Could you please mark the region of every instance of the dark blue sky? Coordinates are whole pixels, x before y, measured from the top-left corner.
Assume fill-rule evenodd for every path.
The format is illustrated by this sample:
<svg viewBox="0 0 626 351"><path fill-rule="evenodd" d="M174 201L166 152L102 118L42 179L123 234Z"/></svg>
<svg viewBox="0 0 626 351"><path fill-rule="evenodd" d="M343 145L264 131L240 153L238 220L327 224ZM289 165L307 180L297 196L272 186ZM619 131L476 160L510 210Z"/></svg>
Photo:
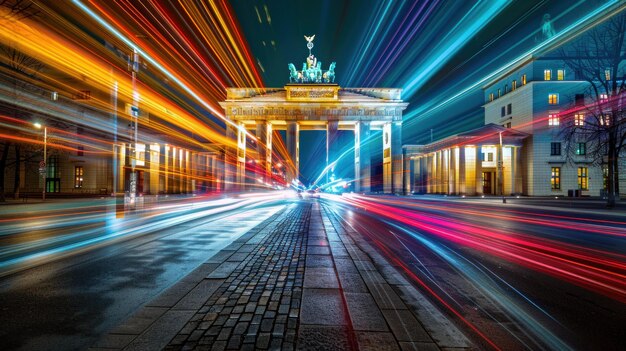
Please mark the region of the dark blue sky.
<svg viewBox="0 0 626 351"><path fill-rule="evenodd" d="M607 1L598 0L556 1L516 0L499 7L496 0L484 2L460 1L323 1L298 1L236 1L232 4L242 29L261 71L266 87L280 87L288 82L288 62L300 67L308 52L303 35L316 35L313 52L325 68L333 61L337 61L336 80L341 87L397 87L405 89L403 98L410 103L403 129L403 145L429 142L431 128L436 139L483 125L482 91L478 88L450 104L437 108L438 104L536 45L535 39L545 13L551 14L557 32ZM317 176L325 159L326 138L323 132L303 134L301 141L301 169L305 182ZM338 168L344 171L342 177L351 176L352 168L346 163ZM352 138L342 133L340 146L350 145Z"/></svg>

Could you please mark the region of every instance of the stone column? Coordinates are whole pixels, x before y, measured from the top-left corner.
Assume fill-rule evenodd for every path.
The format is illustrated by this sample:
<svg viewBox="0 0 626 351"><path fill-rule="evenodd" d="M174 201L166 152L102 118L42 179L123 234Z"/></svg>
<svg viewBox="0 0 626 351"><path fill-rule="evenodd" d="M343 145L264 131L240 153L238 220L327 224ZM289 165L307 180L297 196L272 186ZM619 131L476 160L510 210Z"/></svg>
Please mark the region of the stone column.
<svg viewBox="0 0 626 351"><path fill-rule="evenodd" d="M430 154L426 156L427 169L426 180L426 193L433 193L434 191L434 187L433 176L434 178L433 170L434 154Z"/></svg>
<svg viewBox="0 0 626 351"><path fill-rule="evenodd" d="M412 168L413 160L406 154L406 150L403 149L403 165L404 177L403 181L404 189L403 193L406 195L410 195L412 190L414 179L414 173Z"/></svg>
<svg viewBox="0 0 626 351"><path fill-rule="evenodd" d="M246 177L246 142L247 140L245 127L243 123L239 123L237 131L238 132L237 153L237 172L236 181L238 185L238 188L240 191L245 189Z"/></svg>
<svg viewBox="0 0 626 351"><path fill-rule="evenodd" d="M516 194L521 194L523 190L522 161L522 155L521 153L522 149L520 146L516 146L512 151L513 161L512 163L513 167L513 179L514 183L513 190Z"/></svg>
<svg viewBox="0 0 626 351"><path fill-rule="evenodd" d="M265 183L271 183L271 138L272 128L271 124L264 121L258 121L256 125L257 150L258 156L258 168L262 174L256 175L262 177Z"/></svg>
<svg viewBox="0 0 626 351"><path fill-rule="evenodd" d="M496 148L496 175L497 181L496 185L497 187L496 191L496 195L504 195L504 184L505 186L503 169L504 167L504 161L503 146L499 144Z"/></svg>
<svg viewBox="0 0 626 351"><path fill-rule="evenodd" d="M236 127L227 124L226 129L226 136L230 141L231 145L227 145L225 148L224 171L224 191L236 191L238 188L236 184L237 162L237 148L235 147L237 144L237 132Z"/></svg>
<svg viewBox="0 0 626 351"><path fill-rule="evenodd" d="M448 169L449 181L449 189L448 194L457 194L458 190L457 189L457 181L456 183L457 175L456 176L457 169L456 162L457 164L457 156L458 148L449 148L449 165Z"/></svg>
<svg viewBox="0 0 626 351"><path fill-rule="evenodd" d="M465 146L461 146L459 149L458 160L458 186L457 190L460 195L464 195L466 192L466 163L465 150Z"/></svg>
<svg viewBox="0 0 626 351"><path fill-rule="evenodd" d="M371 167L370 138L370 122L358 122L355 126L355 191L367 193L371 191Z"/></svg>
<svg viewBox="0 0 626 351"><path fill-rule="evenodd" d="M287 182L291 183L293 179L297 179L299 174L299 125L294 121L287 122L286 145L287 149L290 159L290 163L286 165L287 173Z"/></svg>
<svg viewBox="0 0 626 351"><path fill-rule="evenodd" d="M392 170L392 131L391 123L387 123L383 125L382 139L383 137L383 193L392 193L393 189Z"/></svg>
<svg viewBox="0 0 626 351"><path fill-rule="evenodd" d="M326 156L326 165L327 169L326 178L326 183L330 182L330 178L334 171L336 164L331 167L331 164L338 161L339 154L336 146L336 142L338 138L338 121L334 120L327 121L326 131L327 131L326 145L326 149L327 153Z"/></svg>
<svg viewBox="0 0 626 351"><path fill-rule="evenodd" d="M483 188L482 167L482 150L481 146L477 146L476 149L476 155L475 172L476 182L475 180L476 188L476 194L479 195L483 194Z"/></svg>
<svg viewBox="0 0 626 351"><path fill-rule="evenodd" d="M391 149L392 161L391 165L392 183L393 187L392 192L396 194L400 194L404 193L403 188L403 184L404 172L410 171L403 168L402 140L402 122L398 121L392 123L391 142Z"/></svg>

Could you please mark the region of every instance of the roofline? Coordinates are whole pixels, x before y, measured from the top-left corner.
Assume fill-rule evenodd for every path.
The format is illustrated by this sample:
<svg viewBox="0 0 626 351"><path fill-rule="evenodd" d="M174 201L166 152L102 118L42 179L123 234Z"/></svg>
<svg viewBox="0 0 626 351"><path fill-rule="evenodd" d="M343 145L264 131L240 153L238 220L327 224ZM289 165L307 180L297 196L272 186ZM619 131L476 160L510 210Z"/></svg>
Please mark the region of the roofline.
<svg viewBox="0 0 626 351"><path fill-rule="evenodd" d="M567 32L563 31L558 35L548 40L540 47L529 54L506 66L500 68L494 73L494 77L487 82L482 88L484 90L493 85L504 77L510 74L515 70L530 62L531 62L551 51L570 41L613 16L626 8L626 2L622 1L618 1L608 5L601 11L596 12L594 15L586 19L583 23L579 24L572 28Z"/></svg>

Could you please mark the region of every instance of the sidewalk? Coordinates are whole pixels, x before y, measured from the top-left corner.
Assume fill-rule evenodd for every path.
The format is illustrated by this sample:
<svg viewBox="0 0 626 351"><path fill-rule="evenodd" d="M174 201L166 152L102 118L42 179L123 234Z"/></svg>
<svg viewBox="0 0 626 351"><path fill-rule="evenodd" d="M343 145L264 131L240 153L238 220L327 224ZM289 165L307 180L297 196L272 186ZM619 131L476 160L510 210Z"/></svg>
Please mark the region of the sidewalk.
<svg viewBox="0 0 626 351"><path fill-rule="evenodd" d="M267 349L298 350L431 350L472 348L470 341L393 267L355 232L342 226L340 220L330 215L318 201L301 201L292 204L247 233L204 263L193 272L143 307L123 324L115 328L94 345L93 350L156 350L160 349L237 350Z"/></svg>

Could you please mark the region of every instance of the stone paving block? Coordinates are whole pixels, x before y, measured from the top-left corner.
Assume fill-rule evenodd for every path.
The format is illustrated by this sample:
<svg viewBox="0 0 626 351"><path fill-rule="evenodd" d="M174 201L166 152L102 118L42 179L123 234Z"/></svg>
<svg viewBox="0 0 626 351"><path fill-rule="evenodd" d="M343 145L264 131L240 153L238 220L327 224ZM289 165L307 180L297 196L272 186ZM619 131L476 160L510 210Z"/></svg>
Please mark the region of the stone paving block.
<svg viewBox="0 0 626 351"><path fill-rule="evenodd" d="M440 351L440 350L435 343L413 342L399 342L400 347L402 351ZM458 350L462 350L464 349L460 349Z"/></svg>
<svg viewBox="0 0 626 351"><path fill-rule="evenodd" d="M341 294L338 289L304 289L300 314L301 324L336 325L347 325L347 317L344 310Z"/></svg>
<svg viewBox="0 0 626 351"><path fill-rule="evenodd" d="M340 272L338 273L341 287L344 292L359 293L367 293L368 289L360 274L348 273L344 273Z"/></svg>
<svg viewBox="0 0 626 351"><path fill-rule="evenodd" d="M390 285L386 284L367 284L368 287L372 295L381 309L407 309L406 305L405 305L401 299L391 287Z"/></svg>
<svg viewBox="0 0 626 351"><path fill-rule="evenodd" d="M336 257L348 258L349 256L349 255L345 248L335 245L336 246L331 246L332 256L338 258Z"/></svg>
<svg viewBox="0 0 626 351"><path fill-rule="evenodd" d="M247 258L249 254L250 253L240 252L236 252L227 259L227 262L241 262Z"/></svg>
<svg viewBox="0 0 626 351"><path fill-rule="evenodd" d="M351 259L349 258L335 258L334 260L335 266L338 272L341 273L359 274L358 270Z"/></svg>
<svg viewBox="0 0 626 351"><path fill-rule="evenodd" d="M306 266L307 268L312 267L333 267L333 261L331 256L329 255L307 255L306 258Z"/></svg>
<svg viewBox="0 0 626 351"><path fill-rule="evenodd" d="M114 328L111 332L113 334L132 334L137 335L141 334L144 330L161 316L169 309L161 307L149 307L147 306L140 309L131 317L122 324Z"/></svg>
<svg viewBox="0 0 626 351"><path fill-rule="evenodd" d="M428 342L432 342L432 340L428 334L412 313L408 310L383 310L383 314L394 335L398 341L409 341Z"/></svg>
<svg viewBox="0 0 626 351"><path fill-rule="evenodd" d="M396 341L391 333L387 332L365 332L357 331L356 335L359 348L360 351L399 351L400 349Z"/></svg>
<svg viewBox="0 0 626 351"><path fill-rule="evenodd" d="M344 293L344 294L353 328L358 331L388 331L387 324L383 315L376 305L376 304L372 297L369 293Z"/></svg>
<svg viewBox="0 0 626 351"><path fill-rule="evenodd" d="M223 279L228 278L233 271L238 267L240 263L238 262L223 262L223 263L207 276L207 278L212 279Z"/></svg>
<svg viewBox="0 0 626 351"><path fill-rule="evenodd" d="M315 254L322 255L330 255L330 248L327 246L309 246L307 250L307 255L311 255Z"/></svg>
<svg viewBox="0 0 626 351"><path fill-rule="evenodd" d="M206 263L221 263L227 260L235 251L233 250L225 250L225 249L220 251L213 256L208 260L207 259Z"/></svg>
<svg viewBox="0 0 626 351"><path fill-rule="evenodd" d="M165 347L168 343L185 324L193 315L196 311L180 311L169 311L164 314L152 324L149 328L130 343L124 350L133 351L146 350L148 351L161 349Z"/></svg>
<svg viewBox="0 0 626 351"><path fill-rule="evenodd" d="M148 303L147 306L154 307L172 307L177 303L194 288L197 284L197 282L190 280L181 280L170 287L160 294L155 298Z"/></svg>
<svg viewBox="0 0 626 351"><path fill-rule="evenodd" d="M368 259L364 260L358 259L354 259L354 261L353 261L355 265L359 271L376 271L376 269L372 262Z"/></svg>
<svg viewBox="0 0 626 351"><path fill-rule="evenodd" d="M298 350L318 350L322 351L329 350L350 350L350 334L347 328L348 327L338 326L301 325L299 329L296 348Z"/></svg>
<svg viewBox="0 0 626 351"><path fill-rule="evenodd" d="M384 284L388 283L378 271L372 270L364 270L360 271L363 281L367 284Z"/></svg>
<svg viewBox="0 0 626 351"><path fill-rule="evenodd" d="M181 299L172 309L181 310L199 309L206 301L212 294L224 281L223 279L206 279L201 281L197 286Z"/></svg>
<svg viewBox="0 0 626 351"><path fill-rule="evenodd" d="M236 252L241 253L250 253L256 250L257 245L248 244L245 244Z"/></svg>
<svg viewBox="0 0 626 351"><path fill-rule="evenodd" d="M309 239L308 241L308 245L311 246L329 246L328 240L324 239Z"/></svg>
<svg viewBox="0 0 626 351"><path fill-rule="evenodd" d="M339 289L339 283L335 274L334 271L330 274L309 274L308 271L305 274L304 284L304 288L318 288Z"/></svg>
<svg viewBox="0 0 626 351"><path fill-rule="evenodd" d="M97 342L94 345L95 348L116 349L121 349L127 346L132 340L136 338L137 335L123 334L107 334Z"/></svg>

